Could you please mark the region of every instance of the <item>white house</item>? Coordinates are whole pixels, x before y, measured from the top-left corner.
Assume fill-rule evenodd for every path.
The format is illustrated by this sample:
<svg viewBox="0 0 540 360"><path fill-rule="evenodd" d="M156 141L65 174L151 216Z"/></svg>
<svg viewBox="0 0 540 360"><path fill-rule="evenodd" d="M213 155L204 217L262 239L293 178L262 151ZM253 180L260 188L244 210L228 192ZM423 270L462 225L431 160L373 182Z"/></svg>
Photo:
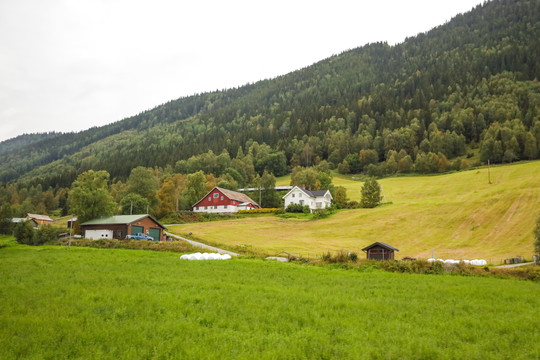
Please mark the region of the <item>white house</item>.
<svg viewBox="0 0 540 360"><path fill-rule="evenodd" d="M299 204L303 206L308 205L311 211L318 209L323 209L331 206L332 196L329 190L308 190L301 188L295 185L287 194L283 196L284 202L284 207L287 208L291 204Z"/></svg>

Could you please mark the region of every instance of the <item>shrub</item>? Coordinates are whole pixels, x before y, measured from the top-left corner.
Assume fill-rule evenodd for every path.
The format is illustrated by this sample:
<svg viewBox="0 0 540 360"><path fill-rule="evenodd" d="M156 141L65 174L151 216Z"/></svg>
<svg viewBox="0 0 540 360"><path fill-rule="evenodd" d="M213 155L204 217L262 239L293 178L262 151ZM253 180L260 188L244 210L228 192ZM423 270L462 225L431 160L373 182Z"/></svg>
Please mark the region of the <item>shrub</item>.
<svg viewBox="0 0 540 360"><path fill-rule="evenodd" d="M331 215L334 211L330 208L327 208L323 209L317 209L313 211L313 218L314 220L321 219L325 218Z"/></svg>
<svg viewBox="0 0 540 360"><path fill-rule="evenodd" d="M64 229L48 224L44 224L39 227L34 236L34 245L41 245L46 243L51 242L57 239L60 233L64 232Z"/></svg>
<svg viewBox="0 0 540 360"><path fill-rule="evenodd" d="M347 252L343 250L339 250L335 255L333 255L329 252L323 253L321 256L321 260L328 263L347 263L350 261L355 262L359 259L358 258L357 254L354 252Z"/></svg>
<svg viewBox="0 0 540 360"><path fill-rule="evenodd" d="M13 233L14 227L15 224L8 218L2 218L4 219L0 219L0 234L9 235L10 235Z"/></svg>
<svg viewBox="0 0 540 360"><path fill-rule="evenodd" d="M277 213L277 212L282 209L276 208L259 208L261 209L243 210L239 210L238 213L241 214L251 214L270 213Z"/></svg>
<svg viewBox="0 0 540 360"><path fill-rule="evenodd" d="M286 209L286 212L295 213L309 213L310 211L309 206L306 205L304 206L300 204L289 204Z"/></svg>
<svg viewBox="0 0 540 360"><path fill-rule="evenodd" d="M17 242L21 244L34 245L35 232L32 225L32 221L21 221L15 225L14 229L13 234Z"/></svg>
<svg viewBox="0 0 540 360"><path fill-rule="evenodd" d="M69 241L69 239L61 239L56 242L57 245L68 245L69 242L73 246L98 248L109 249L121 249L144 250L159 251L182 252L191 252L199 249L184 241L174 241L160 242L141 240L127 240L105 239L94 240L84 239L76 239Z"/></svg>

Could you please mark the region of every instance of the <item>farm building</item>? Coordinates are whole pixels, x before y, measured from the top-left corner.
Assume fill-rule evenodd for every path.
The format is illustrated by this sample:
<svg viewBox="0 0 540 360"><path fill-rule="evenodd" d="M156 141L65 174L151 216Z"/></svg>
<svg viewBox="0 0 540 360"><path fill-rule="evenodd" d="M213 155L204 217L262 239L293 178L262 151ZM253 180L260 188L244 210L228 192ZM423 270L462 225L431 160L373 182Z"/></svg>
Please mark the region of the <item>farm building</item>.
<svg viewBox="0 0 540 360"><path fill-rule="evenodd" d="M323 209L331 206L332 196L329 190L307 190L298 186L294 186L287 194L283 196L284 202L284 207L287 208L291 204L299 204L303 206L308 205L311 211L318 209Z"/></svg>
<svg viewBox="0 0 540 360"><path fill-rule="evenodd" d="M108 239L124 239L128 235L135 235L139 233L143 233L154 238L154 240L161 240L163 237L163 230L166 228L150 215L146 214L140 214L138 215L120 215L101 218L88 221L80 225L82 234L86 238L96 240L103 238Z"/></svg>
<svg viewBox="0 0 540 360"><path fill-rule="evenodd" d="M376 242L362 249L362 251L366 252L367 259L378 260L394 260L394 252L399 250L387 244L380 242Z"/></svg>
<svg viewBox="0 0 540 360"><path fill-rule="evenodd" d="M50 224L54 223L54 220L48 216L46 215L34 214L28 213L26 217L28 219L30 219L34 221L38 224L40 225L45 224Z"/></svg>
<svg viewBox="0 0 540 360"><path fill-rule="evenodd" d="M31 218L12 218L11 221L16 224L17 224L24 221L31 221L33 227L38 227L38 225L37 221Z"/></svg>
<svg viewBox="0 0 540 360"><path fill-rule="evenodd" d="M377 260L394 260L394 251L400 251L394 247L384 243L380 242L376 242L362 249L366 254L366 259Z"/></svg>
<svg viewBox="0 0 540 360"><path fill-rule="evenodd" d="M234 191L217 187L215 187L193 206L193 211L196 212L221 213L231 213L236 212L239 210L248 210L261 208L260 206L247 195Z"/></svg>

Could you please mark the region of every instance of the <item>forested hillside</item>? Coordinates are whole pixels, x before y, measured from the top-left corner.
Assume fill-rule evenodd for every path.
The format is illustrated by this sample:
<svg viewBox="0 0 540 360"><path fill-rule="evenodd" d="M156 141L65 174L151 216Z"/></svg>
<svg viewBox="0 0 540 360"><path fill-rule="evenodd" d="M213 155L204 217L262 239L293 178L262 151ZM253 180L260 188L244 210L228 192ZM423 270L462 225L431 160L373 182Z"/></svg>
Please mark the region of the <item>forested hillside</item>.
<svg viewBox="0 0 540 360"><path fill-rule="evenodd" d="M495 0L479 6L426 33L412 37L394 47L384 43L371 44L345 52L289 74L234 89L196 95L168 102L153 109L106 126L42 139L12 148L0 143L0 181L49 188L69 187L77 175L89 169L108 171L113 179L126 179L134 167L168 168L172 171L185 174L200 170L219 176L229 167L243 175L242 183L250 183L255 175L249 168L262 175L265 170L280 176L295 166L312 166L324 160L343 173L367 172L373 176L400 172L438 172L469 167L473 161L497 163L539 158L540 131L540 0ZM478 153L476 160L467 159Z"/></svg>

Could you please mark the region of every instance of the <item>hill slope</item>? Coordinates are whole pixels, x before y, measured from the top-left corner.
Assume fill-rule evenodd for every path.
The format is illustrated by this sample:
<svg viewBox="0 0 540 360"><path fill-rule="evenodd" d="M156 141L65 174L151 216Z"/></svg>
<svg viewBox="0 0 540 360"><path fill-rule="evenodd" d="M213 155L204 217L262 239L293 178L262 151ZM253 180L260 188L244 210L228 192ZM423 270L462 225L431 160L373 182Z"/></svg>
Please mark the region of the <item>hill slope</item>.
<svg viewBox="0 0 540 360"><path fill-rule="evenodd" d="M327 251L345 250L360 253L362 248L376 241L384 242L401 249L396 258L407 256L429 258L433 249L435 257L459 259L483 258L497 265L503 258L521 255L530 258L533 253L533 232L540 202L540 161L495 167L490 168L491 185L488 181L488 169L484 168L438 176L397 177L379 180L387 199L391 203L372 209L362 209L342 211L326 219L313 221L281 218L274 216L248 218L236 220L175 226L172 231L181 234L191 233L198 238L229 245L248 245L274 254L284 251L298 255L316 257ZM358 199L361 186L359 181L337 179L336 183L347 187L349 197Z"/></svg>
<svg viewBox="0 0 540 360"><path fill-rule="evenodd" d="M538 158L540 138L540 71L540 2L533 0L494 0L456 17L447 23L393 47L379 43L348 51L287 75L230 90L197 95L176 100L111 125L43 140L7 153L0 160L0 181L8 182L21 179L48 186L69 186L77 174L90 168L108 170L112 177L125 178L135 166L162 167L210 150L220 154L224 149L233 157L241 146L245 152L253 142L264 143L285 155L289 166L298 164L307 166L320 159L327 159L335 165L362 149L374 149L381 161L385 161L389 150L403 151L414 160L419 152L441 154L448 158L464 155L466 145L480 146L483 159L498 162ZM493 128L488 135L481 134Z"/></svg>

